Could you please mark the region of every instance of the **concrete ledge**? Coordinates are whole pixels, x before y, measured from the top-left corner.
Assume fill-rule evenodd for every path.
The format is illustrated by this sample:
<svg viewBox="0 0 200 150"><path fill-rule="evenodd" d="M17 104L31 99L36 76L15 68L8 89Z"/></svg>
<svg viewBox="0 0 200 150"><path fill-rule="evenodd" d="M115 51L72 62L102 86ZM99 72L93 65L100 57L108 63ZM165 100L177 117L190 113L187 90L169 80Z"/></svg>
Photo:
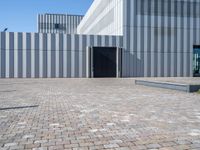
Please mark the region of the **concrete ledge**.
<svg viewBox="0 0 200 150"><path fill-rule="evenodd" d="M135 84L137 85L141 85L153 87L168 89L181 91L185 92L189 92L190 93L192 92L196 92L200 89L200 85L193 85L185 84L173 83L169 82L153 81L137 80L135 80Z"/></svg>

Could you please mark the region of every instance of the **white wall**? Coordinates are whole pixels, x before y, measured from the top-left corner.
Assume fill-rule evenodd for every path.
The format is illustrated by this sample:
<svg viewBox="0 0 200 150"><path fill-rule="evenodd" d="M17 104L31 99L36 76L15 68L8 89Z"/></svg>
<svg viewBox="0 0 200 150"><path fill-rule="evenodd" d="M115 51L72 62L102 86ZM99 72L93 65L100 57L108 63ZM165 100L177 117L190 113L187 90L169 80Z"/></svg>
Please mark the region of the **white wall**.
<svg viewBox="0 0 200 150"><path fill-rule="evenodd" d="M90 8L83 19L79 25L77 29L77 33L80 34L86 34L105 35L123 35L123 0L94 0L94 1Z"/></svg>

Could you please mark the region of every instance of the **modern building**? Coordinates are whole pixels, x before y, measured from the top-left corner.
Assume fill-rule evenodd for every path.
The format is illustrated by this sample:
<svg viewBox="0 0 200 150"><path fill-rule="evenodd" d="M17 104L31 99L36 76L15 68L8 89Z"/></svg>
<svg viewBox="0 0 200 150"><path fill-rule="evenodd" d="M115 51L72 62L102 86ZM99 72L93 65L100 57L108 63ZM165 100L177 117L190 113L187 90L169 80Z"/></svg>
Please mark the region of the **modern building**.
<svg viewBox="0 0 200 150"><path fill-rule="evenodd" d="M76 34L77 28L77 27L80 23L83 17L84 16L78 15L60 14L39 14L37 19L38 25L38 32L41 33L57 33L72 34Z"/></svg>
<svg viewBox="0 0 200 150"><path fill-rule="evenodd" d="M39 28L39 33L14 33L2 32L0 38L0 56L0 77L64 77L185 77L200 76L200 4L199 0L94 0L92 5L81 21L76 30L71 31L67 34L61 30L54 30L48 31L50 24L54 23L54 27L63 27L62 22L54 22L50 19L46 19L47 21L38 21L41 29L41 22L47 24L43 26L43 32ZM42 20L40 16L38 20Z"/></svg>

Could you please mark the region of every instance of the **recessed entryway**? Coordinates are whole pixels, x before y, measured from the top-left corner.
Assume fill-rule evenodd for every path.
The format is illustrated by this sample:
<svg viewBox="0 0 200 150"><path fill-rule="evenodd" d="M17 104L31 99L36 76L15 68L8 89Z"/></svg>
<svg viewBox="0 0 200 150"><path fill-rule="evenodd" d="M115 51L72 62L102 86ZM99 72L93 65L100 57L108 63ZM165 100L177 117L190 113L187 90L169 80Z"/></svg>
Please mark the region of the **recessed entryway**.
<svg viewBox="0 0 200 150"><path fill-rule="evenodd" d="M121 77L121 49L116 47L90 47L88 48L87 57L88 62L87 67L88 77L99 78L112 78Z"/></svg>

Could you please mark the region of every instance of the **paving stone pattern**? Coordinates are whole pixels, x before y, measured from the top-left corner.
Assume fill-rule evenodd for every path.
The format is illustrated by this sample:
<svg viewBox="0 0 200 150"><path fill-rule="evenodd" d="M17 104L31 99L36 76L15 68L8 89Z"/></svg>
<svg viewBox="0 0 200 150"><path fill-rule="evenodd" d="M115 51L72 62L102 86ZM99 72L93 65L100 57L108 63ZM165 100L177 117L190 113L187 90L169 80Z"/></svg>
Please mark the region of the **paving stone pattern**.
<svg viewBox="0 0 200 150"><path fill-rule="evenodd" d="M183 150L187 149L200 150L200 95L196 93L187 93L169 90L134 85L134 79L5 79L0 80L0 108L13 108L9 109L0 110L0 150L15 149L21 150L25 149L30 150L96 150L100 149L115 150L144 150L148 149L155 150ZM38 106L39 107L31 107L29 106Z"/></svg>

